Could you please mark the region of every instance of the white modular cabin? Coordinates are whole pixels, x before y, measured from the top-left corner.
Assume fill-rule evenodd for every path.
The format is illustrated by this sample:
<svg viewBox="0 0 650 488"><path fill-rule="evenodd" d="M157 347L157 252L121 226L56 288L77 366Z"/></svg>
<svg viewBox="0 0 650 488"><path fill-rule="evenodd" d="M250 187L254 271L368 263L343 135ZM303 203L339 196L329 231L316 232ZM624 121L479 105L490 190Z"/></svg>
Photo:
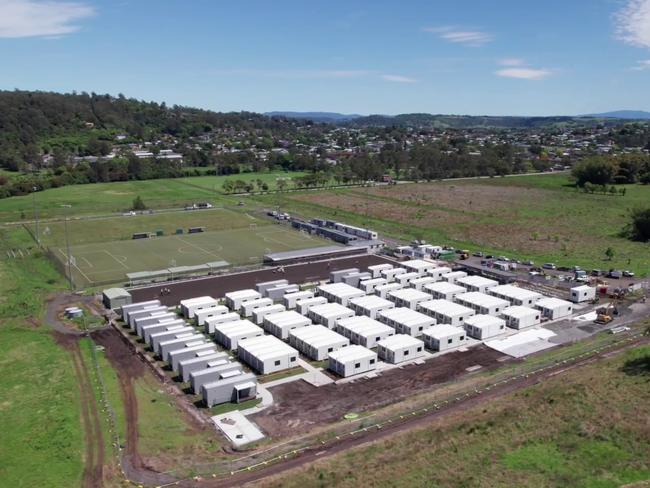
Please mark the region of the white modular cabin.
<svg viewBox="0 0 650 488"><path fill-rule="evenodd" d="M389 293L396 290L402 289L402 285L396 282L391 282L393 283L388 283L381 285L376 286L374 293L378 296L382 298L387 298Z"/></svg>
<svg viewBox="0 0 650 488"><path fill-rule="evenodd" d="M273 305L273 301L269 298L260 298L258 299L250 300L243 303L242 304L239 310L240 313L243 317L248 318L252 317L255 310Z"/></svg>
<svg viewBox="0 0 650 488"><path fill-rule="evenodd" d="M310 319L293 310L267 315L264 319L263 326L266 331L278 338L284 340L288 339L290 331L313 324Z"/></svg>
<svg viewBox="0 0 650 488"><path fill-rule="evenodd" d="M241 316L236 312L228 312L230 313L221 314L211 317L207 319L204 325L204 332L212 336L215 332L215 327L219 324L241 320Z"/></svg>
<svg viewBox="0 0 650 488"><path fill-rule="evenodd" d="M470 275L456 280L456 284L460 285L467 289L468 292L477 292L486 293L489 289L499 285L498 281L476 275Z"/></svg>
<svg viewBox="0 0 650 488"><path fill-rule="evenodd" d="M453 272L451 268L446 266L441 266L429 270L428 275L432 277L437 281L441 281L443 275Z"/></svg>
<svg viewBox="0 0 650 488"><path fill-rule="evenodd" d="M596 295L596 288L585 285L575 287L571 288L570 293L570 300L575 303L579 303L595 299Z"/></svg>
<svg viewBox="0 0 650 488"><path fill-rule="evenodd" d="M286 309L291 310L296 309L296 301L314 297L314 292L307 290L305 291L299 291L285 294L283 298L283 304Z"/></svg>
<svg viewBox="0 0 650 488"><path fill-rule="evenodd" d="M379 358L388 363L397 364L405 361L417 359L425 354L424 349L424 342L409 335L401 334L396 334L378 342L377 349Z"/></svg>
<svg viewBox="0 0 650 488"><path fill-rule="evenodd" d="M264 319L267 315L282 312L286 310L285 306L280 304L274 304L254 310L252 320L255 324L259 326L263 324Z"/></svg>
<svg viewBox="0 0 650 488"><path fill-rule="evenodd" d="M381 298L375 295L367 295L365 296L351 299L348 305L357 315L364 315L369 317L375 319L378 313L382 311L394 308L395 304L389 300Z"/></svg>
<svg viewBox="0 0 650 488"><path fill-rule="evenodd" d="M251 289L246 289L230 292L225 294L226 304L230 309L230 310L235 311L239 310L243 302L258 299L262 297L260 293L255 290Z"/></svg>
<svg viewBox="0 0 650 488"><path fill-rule="evenodd" d="M349 339L352 343L361 345L367 348L374 348L379 341L395 334L395 330L389 326L378 321L365 316L356 316L339 320L337 324L336 331L340 334Z"/></svg>
<svg viewBox="0 0 650 488"><path fill-rule="evenodd" d="M271 288L266 291L266 297L270 299L274 302L281 302L286 294L296 293L301 290L297 284L287 284L285 285L281 285Z"/></svg>
<svg viewBox="0 0 650 488"><path fill-rule="evenodd" d="M435 299L439 299L453 301L456 296L468 292L465 288L461 286L442 281L424 285L423 290L431 295Z"/></svg>
<svg viewBox="0 0 650 488"><path fill-rule="evenodd" d="M161 304L160 300L155 300L133 303L124 305L118 310L121 316L125 323L128 323L128 316L131 311L135 311L140 310L144 308L155 306L160 306Z"/></svg>
<svg viewBox="0 0 650 488"><path fill-rule="evenodd" d="M418 311L436 319L437 324L449 324L453 326L460 327L464 326L464 321L471 316L475 315L475 311L472 309L456 303L445 300L438 299L425 302L423 302L418 305Z"/></svg>
<svg viewBox="0 0 650 488"><path fill-rule="evenodd" d="M428 284L436 282L434 278L430 276L421 276L421 277L414 279L410 281L410 286L415 289L421 291L423 291L423 287Z"/></svg>
<svg viewBox="0 0 650 488"><path fill-rule="evenodd" d="M216 305L209 308L195 311L195 316L196 324L200 327L205 325L207 319L228 313L229 311L228 307L221 305Z"/></svg>
<svg viewBox="0 0 650 488"><path fill-rule="evenodd" d="M466 333L463 327L457 327L447 324L439 324L424 330L423 335L423 340L428 348L435 351L443 351L457 348L463 346L466 342Z"/></svg>
<svg viewBox="0 0 650 488"><path fill-rule="evenodd" d="M297 311L303 315L307 315L312 306L321 305L328 303L326 297L312 297L314 298L303 299L296 301L296 307Z"/></svg>
<svg viewBox="0 0 650 488"><path fill-rule="evenodd" d="M360 270L357 268L347 268L349 269L338 270L330 272L330 282L333 283L337 283L341 282L344 276L351 273L358 273Z"/></svg>
<svg viewBox="0 0 650 488"><path fill-rule="evenodd" d="M358 287L360 282L360 281L369 279L372 277L370 273L366 272L356 272L345 275L342 279L342 283L344 283L354 287Z"/></svg>
<svg viewBox="0 0 650 488"><path fill-rule="evenodd" d="M542 316L549 320L554 320L570 316L573 310L573 305L571 302L553 297L546 297L536 301L535 307L541 311Z"/></svg>
<svg viewBox="0 0 650 488"><path fill-rule="evenodd" d="M377 316L377 320L395 329L396 333L409 335L413 337L418 337L422 335L423 330L436 324L436 319L406 307L400 307L392 309L381 311Z"/></svg>
<svg viewBox="0 0 650 488"><path fill-rule="evenodd" d="M201 393L201 387L205 384L216 381L222 377L222 375L226 375L234 371L242 371L242 365L237 362L228 362L224 363L220 360L216 360L216 361L208 363L205 368L196 370L190 373L190 379L191 387L195 394Z"/></svg>
<svg viewBox="0 0 650 488"><path fill-rule="evenodd" d="M237 321L227 322L219 324L215 324L215 330L214 335L216 342L220 344L225 348L232 351L238 349L238 343L242 340L263 336L264 332L262 328L254 324L248 320L239 320Z"/></svg>
<svg viewBox="0 0 650 488"><path fill-rule="evenodd" d="M386 284L388 282L383 278L372 278L370 279L364 280L359 283L359 288L364 291L367 295L375 293L375 287Z"/></svg>
<svg viewBox="0 0 650 488"><path fill-rule="evenodd" d="M135 329L135 320L141 318L150 317L155 314L164 313L169 311L168 307L160 305L162 306L157 306L147 307L140 310L134 311L130 311L128 315L128 322L126 322L131 329Z"/></svg>
<svg viewBox="0 0 650 488"><path fill-rule="evenodd" d="M406 261L400 263L401 266L405 268L409 272L415 272L422 276L428 274L428 272L436 267L436 264L430 261L419 259L412 260Z"/></svg>
<svg viewBox="0 0 650 488"><path fill-rule="evenodd" d="M358 297L365 296L365 293L361 290L345 283L335 283L333 284L327 284L319 286L317 290L319 296L324 296L330 302L334 302L346 307L350 299Z"/></svg>
<svg viewBox="0 0 650 488"><path fill-rule="evenodd" d="M261 374L269 374L291 368L297 366L299 354L297 350L283 342L283 341L273 336L265 335L240 341L238 348L238 358L247 364L254 370Z"/></svg>
<svg viewBox="0 0 650 488"><path fill-rule="evenodd" d="M416 310L418 304L432 299L432 296L428 293L411 288L405 288L388 292L387 299L395 303L395 307L404 307Z"/></svg>
<svg viewBox="0 0 650 488"><path fill-rule="evenodd" d="M388 283L394 282L399 274L403 274L407 272L405 268L399 267L394 267L389 269L385 269L380 272L382 277L387 280Z"/></svg>
<svg viewBox="0 0 650 488"><path fill-rule="evenodd" d="M184 337L160 342L158 346L158 353L161 359L165 362L169 362L169 353L177 349L205 344L205 336L202 334L195 334Z"/></svg>
<svg viewBox="0 0 650 488"><path fill-rule="evenodd" d="M502 312L501 317L505 320L508 327L515 329L521 329L533 326L539 324L541 320L541 311L536 309L523 306L514 306L507 308Z"/></svg>
<svg viewBox="0 0 650 488"><path fill-rule="evenodd" d="M355 316L354 311L337 303L325 303L327 304L318 305L311 307L308 312L307 316L315 323L323 325L331 329L335 329L337 324L338 320L353 317Z"/></svg>
<svg viewBox="0 0 650 488"><path fill-rule="evenodd" d="M151 335L156 333L168 331L180 328L181 327L186 327L189 325L182 319L174 319L176 320L149 325L142 327L141 332L141 336L145 343L149 344Z"/></svg>
<svg viewBox="0 0 650 488"><path fill-rule="evenodd" d="M493 287L488 290L488 293L492 295L509 301L511 305L518 306L532 307L543 295L537 292L516 286L510 285L498 285L500 286Z"/></svg>
<svg viewBox="0 0 650 488"><path fill-rule="evenodd" d="M266 296L267 289L275 288L277 286L286 285L289 283L287 279L280 279L278 280L269 281L256 284L256 291L262 295L262 296Z"/></svg>
<svg viewBox="0 0 650 488"><path fill-rule="evenodd" d="M215 306L219 304L218 300L214 299L213 297L207 296L203 296L201 297L193 298L180 301L180 305L181 311L184 317L188 319L193 319L195 315L198 310L203 310Z"/></svg>
<svg viewBox="0 0 650 488"><path fill-rule="evenodd" d="M383 263L385 264L381 264L368 266L368 272L370 272L373 279L382 277L381 272L384 270L392 269L394 265L387 263Z"/></svg>
<svg viewBox="0 0 650 488"><path fill-rule="evenodd" d="M140 337L142 336L142 328L149 325L153 325L177 320L178 318L177 314L173 312L157 312L147 317L140 317L135 319L135 324L134 329L137 335Z"/></svg>
<svg viewBox="0 0 650 488"><path fill-rule="evenodd" d="M358 374L366 373L376 369L377 365L377 353L362 346L355 345L351 345L328 354L329 363L328 368L335 373L343 377L347 377Z"/></svg>
<svg viewBox="0 0 650 488"><path fill-rule="evenodd" d="M490 315L479 314L470 317L465 320L464 328L468 336L480 340L485 340L504 333L506 325L503 319Z"/></svg>
<svg viewBox="0 0 650 488"><path fill-rule="evenodd" d="M205 343L193 346L176 349L170 351L168 356L172 371L179 373L179 364L182 360L200 357L199 353L216 353L216 345L211 342L205 342Z"/></svg>
<svg viewBox="0 0 650 488"><path fill-rule="evenodd" d="M184 383L190 380L190 374L194 371L205 369L209 363L216 365L226 364L230 362L228 354L224 352L210 352L206 353L199 353L194 357L182 360L179 363L179 375Z"/></svg>
<svg viewBox="0 0 650 488"><path fill-rule="evenodd" d="M329 353L333 352L342 348L349 346L349 339L326 327L321 325L312 325L291 330L289 334L289 344L306 356L315 361L321 361L327 359Z"/></svg>
<svg viewBox="0 0 650 488"><path fill-rule="evenodd" d="M240 372L236 374L224 374L219 380L202 385L201 389L201 393L204 402L208 408L217 405L225 403L238 403L253 399L257 396L257 379L253 373L246 373Z"/></svg>
<svg viewBox="0 0 650 488"><path fill-rule="evenodd" d="M148 343L154 352L158 354L159 343L176 338L183 337L193 334L196 332L194 328L186 325L182 326L177 326L169 327L169 329L154 333L149 336Z"/></svg>
<svg viewBox="0 0 650 488"><path fill-rule="evenodd" d="M455 284L459 279L467 277L468 275L466 272L462 271L454 271L441 275L442 280L452 284Z"/></svg>
<svg viewBox="0 0 650 488"><path fill-rule="evenodd" d="M457 295L454 300L458 303L474 310L478 314L498 316L502 310L503 310L511 305L508 301L498 297L478 292L469 292Z"/></svg>
<svg viewBox="0 0 650 488"><path fill-rule="evenodd" d="M411 286L412 281L421 277L420 273L414 272L407 272L396 276L396 281L400 283L403 287L406 287Z"/></svg>

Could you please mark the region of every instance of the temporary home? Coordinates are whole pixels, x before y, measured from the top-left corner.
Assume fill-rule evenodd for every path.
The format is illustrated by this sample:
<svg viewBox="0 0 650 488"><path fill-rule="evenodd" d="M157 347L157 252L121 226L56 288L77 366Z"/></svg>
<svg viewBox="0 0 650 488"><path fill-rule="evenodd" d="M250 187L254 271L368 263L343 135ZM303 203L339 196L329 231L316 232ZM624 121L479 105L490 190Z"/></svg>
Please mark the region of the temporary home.
<svg viewBox="0 0 650 488"><path fill-rule="evenodd" d="M296 301L314 297L314 292L310 291L299 291L297 292L289 293L284 295L283 300L283 304L286 309L291 310L296 309Z"/></svg>
<svg viewBox="0 0 650 488"><path fill-rule="evenodd" d="M596 289L587 285L583 285L571 288L570 293L570 300L575 303L578 303L593 300L596 295Z"/></svg>
<svg viewBox="0 0 650 488"><path fill-rule="evenodd" d="M360 282L360 281L369 279L372 277L370 273L366 272L356 272L345 275L342 279L342 283L344 283L354 287L358 287Z"/></svg>
<svg viewBox="0 0 650 488"><path fill-rule="evenodd" d="M505 332L505 320L491 315L478 314L470 317L466 319L464 327L467 334L469 336L479 340L485 340Z"/></svg>
<svg viewBox="0 0 650 488"><path fill-rule="evenodd" d="M128 315L128 324L131 329L135 329L135 320L140 318L149 317L155 314L168 312L168 307L160 305L162 306L155 306L149 307L136 311L130 311Z"/></svg>
<svg viewBox="0 0 650 488"><path fill-rule="evenodd" d="M266 331L282 340L288 339L290 331L298 328L307 326L312 324L310 319L293 310L291 310L267 315L264 319L263 326Z"/></svg>
<svg viewBox="0 0 650 488"><path fill-rule="evenodd" d="M328 328L321 325L310 325L310 326L298 328L291 331L289 335L289 344L294 347L303 354L313 360L320 361L327 359L329 353L348 346L350 342L349 339Z"/></svg>
<svg viewBox="0 0 650 488"><path fill-rule="evenodd" d="M195 333L195 329L192 327L186 325L184 326L175 326L163 331L154 333L149 336L148 342L154 352L158 354L159 344L165 341L182 337L186 337Z"/></svg>
<svg viewBox="0 0 650 488"><path fill-rule="evenodd" d="M324 297L312 297L314 298L301 299L296 302L296 307L297 311L303 315L307 315L310 308L317 305L327 304L327 299Z"/></svg>
<svg viewBox="0 0 650 488"><path fill-rule="evenodd" d="M192 334L187 336L169 340L163 341L158 344L158 354L164 362L169 362L169 353L177 349L205 344L205 336L201 334Z"/></svg>
<svg viewBox="0 0 650 488"><path fill-rule="evenodd" d="M458 303L474 310L478 314L498 316L502 310L510 306L510 303L506 300L479 292L470 292L456 295L455 300Z"/></svg>
<svg viewBox="0 0 650 488"><path fill-rule="evenodd" d="M161 304L160 300L152 300L150 301L139 302L123 305L120 309L120 314L125 323L128 323L128 316L131 311L135 311L143 309L147 307L160 306Z"/></svg>
<svg viewBox="0 0 650 488"><path fill-rule="evenodd" d="M216 325L241 320L241 316L235 312L229 312L231 313L220 314L210 318L206 319L204 326L205 333L210 335L214 334Z"/></svg>
<svg viewBox="0 0 650 488"><path fill-rule="evenodd" d="M539 324L541 313L539 310L523 306L514 306L507 308L502 312L501 317L505 320L508 327L516 329L521 329Z"/></svg>
<svg viewBox="0 0 650 488"><path fill-rule="evenodd" d="M149 344L151 335L156 333L168 331L176 329L183 327L188 327L188 324L182 319L175 319L175 320L149 325L142 327L140 331L141 332L140 336L144 341L145 343Z"/></svg>
<svg viewBox="0 0 650 488"><path fill-rule="evenodd" d="M499 285L498 281L486 278L481 276L475 275L470 275L456 280L456 284L460 285L467 289L468 292L477 292L486 293L488 289Z"/></svg>
<svg viewBox="0 0 650 488"><path fill-rule="evenodd" d="M297 366L298 356L298 351L286 344L276 337L266 335L240 341L238 348L238 357L253 369L261 374L268 374Z"/></svg>
<svg viewBox="0 0 650 488"><path fill-rule="evenodd" d="M402 285L396 282L391 282L393 283L388 283L383 285L379 285L375 287L375 295L376 295L382 298L387 298L389 292L401 289Z"/></svg>
<svg viewBox="0 0 650 488"><path fill-rule="evenodd" d="M319 296L324 296L330 302L335 302L346 307L350 298L365 296L365 293L359 289L344 283L335 283L333 284L327 284L319 286L317 290Z"/></svg>
<svg viewBox="0 0 650 488"><path fill-rule="evenodd" d="M423 339L427 347L435 351L443 351L456 348L464 345L466 341L466 333L464 329L460 327L456 327L448 324L439 324L424 330L423 335Z"/></svg>
<svg viewBox="0 0 650 488"><path fill-rule="evenodd" d="M475 311L462 305L445 300L438 299L420 303L418 306L418 311L435 318L438 324L449 324L458 327L464 325L464 321L470 316L475 315Z"/></svg>
<svg viewBox="0 0 650 488"><path fill-rule="evenodd" d="M286 284L280 285L266 290L266 297L270 299L274 302L282 302L283 298L286 294L294 293L299 291L299 286L296 284Z"/></svg>
<svg viewBox="0 0 650 488"><path fill-rule="evenodd" d="M132 303L132 298L129 292L122 288L111 288L103 290L102 299L104 306L108 309L117 309L125 305L128 305Z"/></svg>
<svg viewBox="0 0 650 488"><path fill-rule="evenodd" d="M457 295L468 292L465 288L461 286L443 281L427 284L423 286L423 290L431 295L435 299L441 299L451 301L452 302Z"/></svg>
<svg viewBox="0 0 650 488"><path fill-rule="evenodd" d="M341 282L343 277L351 273L358 273L360 270L357 268L347 268L349 269L338 270L330 272L330 282L333 283L337 283Z"/></svg>
<svg viewBox="0 0 650 488"><path fill-rule="evenodd" d="M424 285L435 282L435 278L434 278L430 276L421 276L421 277L414 279L410 281L410 286L415 289L418 290L422 291L424 286Z"/></svg>
<svg viewBox="0 0 650 488"><path fill-rule="evenodd" d="M372 265L367 268L368 270L371 274L372 278L382 278L381 271L393 268L393 265L388 263L383 263L385 264Z"/></svg>
<svg viewBox="0 0 650 488"><path fill-rule="evenodd" d="M387 299L395 303L395 307L405 307L414 310L416 309L418 304L432 299L432 296L428 293L411 288L405 288L393 291L392 291L387 294Z"/></svg>
<svg viewBox="0 0 650 488"><path fill-rule="evenodd" d="M493 287L488 290L489 294L508 300L512 305L521 306L525 306L532 307L539 299L543 297L540 293L516 286L510 285L498 285L500 286Z"/></svg>
<svg viewBox="0 0 650 488"><path fill-rule="evenodd" d="M405 268L399 267L396 268L384 269L380 271L381 277L382 277L386 279L388 283L390 283L396 280L396 276L403 274L407 272Z"/></svg>
<svg viewBox="0 0 650 488"><path fill-rule="evenodd" d="M240 309L242 303L246 301L254 300L263 297L260 293L252 289L246 289L242 290L231 292L225 294L226 304L232 311L236 311Z"/></svg>
<svg viewBox="0 0 650 488"><path fill-rule="evenodd" d="M394 329L378 321L365 316L357 316L338 320L336 331L340 334L347 338L353 343L369 348L375 347L378 341L395 334Z"/></svg>
<svg viewBox="0 0 650 488"><path fill-rule="evenodd" d="M273 304L273 300L269 298L259 298L257 299L251 300L243 302L239 310L241 315L246 318L250 318L255 310L265 307L267 307Z"/></svg>
<svg viewBox="0 0 650 488"><path fill-rule="evenodd" d="M198 326L204 326L207 319L220 315L228 313L229 311L228 307L221 305L215 305L212 307L196 311L195 316L196 322Z"/></svg>
<svg viewBox="0 0 650 488"><path fill-rule="evenodd" d="M285 285L289 283L287 279L281 279L277 280L269 281L256 284L256 291L262 295L262 296L266 296L267 290L281 285Z"/></svg>
<svg viewBox="0 0 650 488"><path fill-rule="evenodd" d="M541 311L542 316L550 320L554 320L565 317L570 316L574 307L571 302L552 297L546 297L536 301L535 307Z"/></svg>
<svg viewBox="0 0 650 488"><path fill-rule="evenodd" d="M190 375L192 372L207 368L210 363L217 365L227 364L229 362L229 357L227 353L223 352L209 352L205 353L197 353L196 357L195 357L179 361L179 375L184 383L190 380Z"/></svg>
<svg viewBox="0 0 650 488"><path fill-rule="evenodd" d="M256 398L257 392L257 380L254 374L239 372L235 374L233 373L224 373L221 378L216 381L202 385L201 392L204 402L209 409L212 406L229 402L235 403L239 403Z"/></svg>
<svg viewBox="0 0 650 488"><path fill-rule="evenodd" d="M199 394L203 385L220 379L223 375L227 375L235 371L242 371L242 365L237 362L228 362L224 363L220 360L216 360L216 361L208 363L205 368L192 371L189 376L190 376L191 387L195 394Z"/></svg>
<svg viewBox="0 0 650 488"><path fill-rule="evenodd" d="M192 346L171 350L168 355L170 365L171 365L172 371L179 373L179 364L181 360L199 357L199 353L216 353L216 345L211 342L203 342L205 343Z"/></svg>
<svg viewBox="0 0 650 488"><path fill-rule="evenodd" d="M380 359L392 364L395 364L410 360L416 359L424 355L424 342L409 335L400 334L396 334L380 341L377 344L378 355Z"/></svg>
<svg viewBox="0 0 650 488"><path fill-rule="evenodd" d="M413 260L405 261L399 264L409 272L415 272L422 276L423 276L436 267L435 263L429 261L418 259Z"/></svg>
<svg viewBox="0 0 650 488"><path fill-rule="evenodd" d="M262 325L265 317L270 314L282 312L286 310L285 306L280 304L276 304L256 309L253 313L253 317L252 321L257 325Z"/></svg>
<svg viewBox="0 0 650 488"><path fill-rule="evenodd" d="M374 295L366 295L366 296L355 298L350 300L348 306L358 315L364 315L374 319L379 312L396 307L394 303L386 299L383 299Z"/></svg>
<svg viewBox="0 0 650 488"><path fill-rule="evenodd" d="M414 337L418 337L422 335L423 330L436 324L436 319L406 307L399 307L393 309L385 310L377 314L377 320L395 329L398 334L405 334Z"/></svg>
<svg viewBox="0 0 650 488"><path fill-rule="evenodd" d="M433 277L436 281L440 281L442 278L442 276L451 272L452 272L451 268L450 268L446 266L440 266L442 267L438 267L431 269L427 272L429 276Z"/></svg>
<svg viewBox="0 0 650 488"><path fill-rule="evenodd" d="M193 319L197 311L213 307L213 306L218 305L218 300L215 299L209 296L200 297L183 300L180 303L181 312L185 318L189 319Z"/></svg>
<svg viewBox="0 0 650 488"><path fill-rule="evenodd" d="M323 325L331 329L335 328L338 320L355 316L354 311L337 303L326 303L328 304L317 305L310 308L307 315L314 323Z"/></svg>
<svg viewBox="0 0 650 488"><path fill-rule="evenodd" d="M263 329L247 320L240 320L238 321L227 322L219 324L215 324L215 340L225 348L229 350L234 350L238 348L239 341L264 335Z"/></svg>
<svg viewBox="0 0 650 488"><path fill-rule="evenodd" d="M396 281L398 282L404 287L410 286L412 281L421 277L420 273L414 272L407 272L396 276Z"/></svg>
<svg viewBox="0 0 650 488"><path fill-rule="evenodd" d="M139 337L143 336L142 335L142 329L144 326L158 324L162 322L167 322L177 320L178 316L172 312L162 311L164 312L158 312L148 316L136 318L134 321L134 329Z"/></svg>
<svg viewBox="0 0 650 488"><path fill-rule="evenodd" d="M375 369L377 365L377 353L374 352L362 346L352 345L333 352L328 354L329 364L329 369L342 377L347 377L358 374L366 373Z"/></svg>
<svg viewBox="0 0 650 488"><path fill-rule="evenodd" d="M464 278L468 276L466 272L462 271L453 271L455 272L451 272L441 275L442 280L452 284L455 284L459 279Z"/></svg>
<svg viewBox="0 0 650 488"><path fill-rule="evenodd" d="M383 285L388 282L383 278L371 278L373 279L364 280L359 283L359 288L367 294L373 294L377 286Z"/></svg>

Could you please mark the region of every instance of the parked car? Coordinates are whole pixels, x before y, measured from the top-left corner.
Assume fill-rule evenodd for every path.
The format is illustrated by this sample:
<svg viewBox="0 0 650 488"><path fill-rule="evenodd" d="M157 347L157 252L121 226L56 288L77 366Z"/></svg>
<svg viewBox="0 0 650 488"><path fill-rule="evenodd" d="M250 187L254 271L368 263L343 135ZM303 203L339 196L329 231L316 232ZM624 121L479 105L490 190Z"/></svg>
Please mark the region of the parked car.
<svg viewBox="0 0 650 488"><path fill-rule="evenodd" d="M623 276L626 277L634 277L635 275L635 273L627 270L624 270L622 273Z"/></svg>
<svg viewBox="0 0 650 488"><path fill-rule="evenodd" d="M622 271L618 270L610 270L608 274L608 277L615 279L619 279L623 277L624 276Z"/></svg>
<svg viewBox="0 0 650 488"><path fill-rule="evenodd" d="M483 252L479 251L477 251L473 253L473 256L476 257L483 257Z"/></svg>
<svg viewBox="0 0 650 488"><path fill-rule="evenodd" d="M602 270L596 269L592 269L590 274L592 275L590 276L596 276L594 277L602 276L603 274Z"/></svg>
<svg viewBox="0 0 650 488"><path fill-rule="evenodd" d="M493 259L494 257L495 256L489 254L484 257L487 259Z"/></svg>
<svg viewBox="0 0 650 488"><path fill-rule="evenodd" d="M553 270L557 269L556 265L553 263L546 263L542 265L542 268L546 269Z"/></svg>
<svg viewBox="0 0 650 488"><path fill-rule="evenodd" d="M572 271L572 269L566 266L560 266L556 268L559 271L565 272Z"/></svg>
<svg viewBox="0 0 650 488"><path fill-rule="evenodd" d="M531 260L526 260L525 262L524 260L522 264L528 266L533 266L534 264L535 263Z"/></svg>

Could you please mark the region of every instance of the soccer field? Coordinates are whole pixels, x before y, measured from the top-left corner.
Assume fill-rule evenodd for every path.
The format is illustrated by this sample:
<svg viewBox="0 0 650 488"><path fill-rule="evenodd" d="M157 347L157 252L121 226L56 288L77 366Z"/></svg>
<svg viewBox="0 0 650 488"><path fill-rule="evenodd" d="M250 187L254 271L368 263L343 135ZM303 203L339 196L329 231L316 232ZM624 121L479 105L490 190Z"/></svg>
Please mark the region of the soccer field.
<svg viewBox="0 0 650 488"><path fill-rule="evenodd" d="M263 226L193 234L175 235L145 239L101 242L71 246L72 264L72 274L77 287L89 286L96 283L125 282L127 273L143 271L154 271L176 266L189 266L224 260L234 266L261 263L264 253L302 249L332 244L332 242L278 225L267 225ZM67 262L65 246L49 248L63 265Z"/></svg>

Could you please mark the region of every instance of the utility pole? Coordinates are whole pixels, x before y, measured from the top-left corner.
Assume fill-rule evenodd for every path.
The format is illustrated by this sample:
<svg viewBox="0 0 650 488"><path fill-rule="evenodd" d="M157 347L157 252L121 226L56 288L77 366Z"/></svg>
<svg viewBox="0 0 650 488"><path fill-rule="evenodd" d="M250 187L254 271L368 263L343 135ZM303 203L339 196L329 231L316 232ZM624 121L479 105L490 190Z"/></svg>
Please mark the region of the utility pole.
<svg viewBox="0 0 650 488"><path fill-rule="evenodd" d="M65 204L61 206L67 210L65 211L64 228L66 245L67 265L67 271L69 284L71 291L74 290L74 283L71 270L72 262L72 258L70 249L70 245L68 229L68 218L69 210L72 206L69 204Z"/></svg>
<svg viewBox="0 0 650 488"><path fill-rule="evenodd" d="M35 225L35 236L37 244L40 246L41 242L40 242L38 214L36 196L36 192L38 189L37 187L33 187L33 209Z"/></svg>

